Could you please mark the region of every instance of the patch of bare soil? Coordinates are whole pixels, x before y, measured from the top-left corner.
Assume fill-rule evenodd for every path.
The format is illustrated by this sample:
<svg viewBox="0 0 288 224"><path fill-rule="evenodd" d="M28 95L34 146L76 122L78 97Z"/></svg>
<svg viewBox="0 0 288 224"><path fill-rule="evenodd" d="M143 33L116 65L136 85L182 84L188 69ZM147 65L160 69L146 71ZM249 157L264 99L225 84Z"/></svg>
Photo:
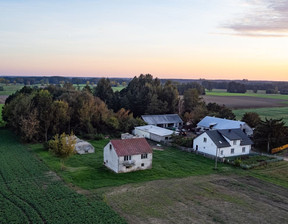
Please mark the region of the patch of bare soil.
<svg viewBox="0 0 288 224"><path fill-rule="evenodd" d="M286 100L275 99L267 98L256 97L244 96L210 96L204 95L206 96L202 96L203 100L207 103L216 103L220 105L224 105L229 108L235 109L248 108L254 108L275 107L284 107L288 105Z"/></svg>
<svg viewBox="0 0 288 224"><path fill-rule="evenodd" d="M211 176L193 177L178 179L160 180L139 184L127 185L111 189L105 193L105 198L109 205L125 218L130 224L159 223L222 223L269 223L278 224L288 223L288 189L271 184L252 177L227 176L209 175Z"/></svg>
<svg viewBox="0 0 288 224"><path fill-rule="evenodd" d="M0 96L0 104L5 104L5 101L8 97L9 96L1 95Z"/></svg>

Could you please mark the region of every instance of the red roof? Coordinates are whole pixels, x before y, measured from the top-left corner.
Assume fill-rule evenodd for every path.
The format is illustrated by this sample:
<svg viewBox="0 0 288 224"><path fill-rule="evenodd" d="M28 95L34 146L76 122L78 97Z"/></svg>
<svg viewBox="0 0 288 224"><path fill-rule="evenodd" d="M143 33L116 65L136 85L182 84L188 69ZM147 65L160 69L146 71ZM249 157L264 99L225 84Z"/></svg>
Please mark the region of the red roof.
<svg viewBox="0 0 288 224"><path fill-rule="evenodd" d="M148 153L152 153L152 149L148 143L145 138L136 138L132 139L115 140L111 140L111 144L112 144L118 156L134 155Z"/></svg>

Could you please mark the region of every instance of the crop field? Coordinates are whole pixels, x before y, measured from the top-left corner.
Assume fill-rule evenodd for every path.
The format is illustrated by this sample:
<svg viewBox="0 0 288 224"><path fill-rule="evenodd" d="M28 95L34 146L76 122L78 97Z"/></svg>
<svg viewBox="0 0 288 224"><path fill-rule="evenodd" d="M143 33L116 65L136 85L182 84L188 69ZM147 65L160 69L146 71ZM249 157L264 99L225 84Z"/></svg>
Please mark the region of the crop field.
<svg viewBox="0 0 288 224"><path fill-rule="evenodd" d="M100 200L92 200L82 195L76 193L65 185L62 180L43 163L41 162L18 141L13 134L6 130L0 128L0 209L0 223L63 223L125 223L125 221L114 212L107 204Z"/></svg>
<svg viewBox="0 0 288 224"><path fill-rule="evenodd" d="M5 86L7 85L1 85L0 83L0 86L3 86L4 90L5 91L0 91L0 95L4 95L7 96L12 94L16 92L16 91L21 89L24 85L10 85L12 84Z"/></svg>
<svg viewBox="0 0 288 224"><path fill-rule="evenodd" d="M65 170L61 170L61 165L59 159L54 157L48 152L43 151L42 145L31 145L30 147L32 151L36 152L39 157L52 169L58 173L65 181L73 183L75 185L85 189L93 189L102 187L117 186L129 183L133 183L142 182L160 179L175 178L180 178L190 176L195 176L219 173L232 172L237 172L237 169L229 165L219 164L219 170L217 171L213 170L214 165L214 161L195 154L184 152L171 148L166 148L162 151L156 150L153 151L153 167L151 170L147 170L120 174L116 174L104 167L103 162L103 148L108 142L108 140L103 140L99 141L92 141L92 143L95 148L95 154L78 155L74 155L65 161Z"/></svg>
<svg viewBox="0 0 288 224"><path fill-rule="evenodd" d="M262 120L263 119L267 118L270 119L279 119L283 118L283 121L285 121L287 126L288 124L288 107L273 107L269 108L263 108L245 109L241 109L233 110L233 112L238 120L241 120L242 116L247 112L255 112L259 114Z"/></svg>
<svg viewBox="0 0 288 224"><path fill-rule="evenodd" d="M110 189L105 194L108 203L131 224L162 223L244 223L271 223L280 224L288 222L288 217L287 213L288 205L288 189L266 182L250 176L237 176L207 175L209 176L191 177L179 179L162 180L147 182L143 184L132 184Z"/></svg>
<svg viewBox="0 0 288 224"><path fill-rule="evenodd" d="M261 91L260 91L256 93L250 92L252 91L248 91L245 93L229 93L225 91L227 90L221 90L213 89L213 91L206 91L206 95L209 96L244 96L253 97L268 98L273 99L288 100L288 95L274 94L266 94L265 92Z"/></svg>

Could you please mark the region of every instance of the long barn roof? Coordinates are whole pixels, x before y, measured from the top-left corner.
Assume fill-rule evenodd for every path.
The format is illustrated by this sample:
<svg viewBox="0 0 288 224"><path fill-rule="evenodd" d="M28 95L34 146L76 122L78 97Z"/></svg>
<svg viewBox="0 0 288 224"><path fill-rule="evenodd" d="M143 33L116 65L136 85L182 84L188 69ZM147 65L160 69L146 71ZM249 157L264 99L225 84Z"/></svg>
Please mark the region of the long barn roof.
<svg viewBox="0 0 288 224"><path fill-rule="evenodd" d="M163 124L180 123L184 122L181 119L178 114L165 114L163 115L143 115L141 116L144 121L148 124L152 125Z"/></svg>

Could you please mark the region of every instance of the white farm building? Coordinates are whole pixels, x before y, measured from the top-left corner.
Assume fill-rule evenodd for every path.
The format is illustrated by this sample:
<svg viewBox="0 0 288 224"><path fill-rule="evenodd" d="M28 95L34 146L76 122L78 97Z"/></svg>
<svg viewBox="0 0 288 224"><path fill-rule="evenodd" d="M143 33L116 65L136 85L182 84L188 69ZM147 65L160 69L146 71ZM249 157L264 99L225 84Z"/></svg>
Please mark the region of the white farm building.
<svg viewBox="0 0 288 224"><path fill-rule="evenodd" d="M145 138L132 138L134 139L111 140L104 148L104 165L108 168L117 173L124 173L139 170L149 169L152 168L152 156L153 152L151 147L148 143Z"/></svg>
<svg viewBox="0 0 288 224"><path fill-rule="evenodd" d="M135 127L134 134L137 136L142 137L158 142L168 142L171 140L171 136L175 133L174 131L163 128L157 126L151 125L144 125L146 126L141 126Z"/></svg>
<svg viewBox="0 0 288 224"><path fill-rule="evenodd" d="M251 149L252 141L240 128L236 129L214 130L209 130L201 134L195 138L193 142L193 146L194 150L207 154L214 156L221 157L219 158L237 156L249 154Z"/></svg>

